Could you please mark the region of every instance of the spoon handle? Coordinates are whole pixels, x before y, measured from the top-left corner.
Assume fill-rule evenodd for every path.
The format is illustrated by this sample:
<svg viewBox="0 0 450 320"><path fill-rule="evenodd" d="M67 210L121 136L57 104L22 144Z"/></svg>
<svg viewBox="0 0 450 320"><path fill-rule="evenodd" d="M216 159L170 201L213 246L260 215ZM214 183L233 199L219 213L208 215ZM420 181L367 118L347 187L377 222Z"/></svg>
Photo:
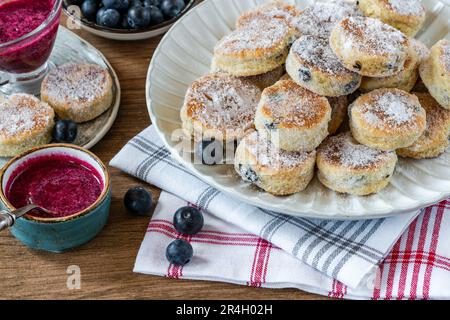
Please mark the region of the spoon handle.
<svg viewBox="0 0 450 320"><path fill-rule="evenodd" d="M9 213L5 211L0 211L0 231L7 229L13 225L15 221L15 217Z"/></svg>

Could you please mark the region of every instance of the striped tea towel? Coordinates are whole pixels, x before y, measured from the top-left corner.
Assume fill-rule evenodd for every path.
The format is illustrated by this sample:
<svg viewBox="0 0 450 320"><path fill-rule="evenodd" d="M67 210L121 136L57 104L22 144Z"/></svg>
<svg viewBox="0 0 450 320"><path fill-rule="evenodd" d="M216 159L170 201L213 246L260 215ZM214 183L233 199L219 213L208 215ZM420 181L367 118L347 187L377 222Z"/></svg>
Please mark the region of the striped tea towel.
<svg viewBox="0 0 450 320"><path fill-rule="evenodd" d="M240 202L208 186L171 158L170 152L166 150L154 129L150 127L131 140L112 161L111 165L169 192L182 199L163 193L136 262L135 272L165 275L169 267L163 251L174 235L170 222L176 208L187 202L202 208L208 221L214 221L208 229L208 223L199 237L206 232L230 234L237 233L265 244L254 246L252 252L247 251L251 246L241 246L246 249L239 253L236 248L222 248L219 241L212 243L194 241L197 236L191 237L199 266L194 261L177 273L177 277L200 279L214 279L237 283L275 287L295 287L314 292L323 293L327 291L338 292L332 295L342 296L352 288L356 293L349 297L369 297L366 291L370 283L375 283L374 295L381 297L386 273L391 275L390 280L399 282L405 293L408 289L406 283L412 278L411 287L431 282L431 273L427 271L428 281L423 275L422 264L429 260L421 253L427 248L427 255L435 260L439 247L431 239L439 236L438 218L429 218L421 230L408 231L409 237L406 244L397 245L389 258L392 266L407 260L399 270L390 268L378 268L379 263L388 255L397 240L414 220L412 226L420 224L415 219L420 212L399 215L394 218L351 222L295 218L257 208ZM264 253L268 265L255 264L254 270L267 269L265 275L246 272L245 268L256 255L255 251L267 251L270 246L272 254ZM424 220L424 215L435 216L438 210L443 216L443 210L432 207L419 217L420 221ZM152 228L158 221L166 225L167 233L160 233ZM397 296L396 290L392 287L385 292ZM417 268L419 272L419 277L410 276ZM409 260L414 260L419 267L410 266ZM424 237L423 245L419 245L420 236ZM240 242L229 236L230 242ZM430 230L429 224L437 225ZM365 293L358 294L362 289ZM221 259L227 257L226 262Z"/></svg>
<svg viewBox="0 0 450 320"><path fill-rule="evenodd" d="M177 279L186 279L220 281L256 287L281 288L296 288L306 291L338 298L365 299L450 299L450 244L444 241L444 233L450 226L450 201L426 209L410 226L397 242L391 252L381 265L377 273L361 282L357 288L351 288L337 281L312 268L278 247L262 239L211 214L205 214L205 225L202 231L194 236L184 237L177 233L172 224L174 210L189 203L167 192L162 192L158 204L138 254L134 269L135 272L162 276ZM191 243L194 249L194 257L185 267L178 267L170 264L165 258L165 251L168 244L176 238L183 238Z"/></svg>

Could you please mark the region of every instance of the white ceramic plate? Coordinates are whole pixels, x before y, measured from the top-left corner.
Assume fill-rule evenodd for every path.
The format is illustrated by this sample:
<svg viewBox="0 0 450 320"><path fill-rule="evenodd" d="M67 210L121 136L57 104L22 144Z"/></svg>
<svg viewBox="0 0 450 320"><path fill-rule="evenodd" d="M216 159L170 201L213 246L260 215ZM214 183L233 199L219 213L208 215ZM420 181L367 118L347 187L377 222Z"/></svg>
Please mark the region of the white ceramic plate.
<svg viewBox="0 0 450 320"><path fill-rule="evenodd" d="M245 202L267 209L296 216L333 219L368 219L385 217L418 209L437 202L450 196L450 149L439 158L421 161L401 159L390 185L378 194L362 197L338 194L326 188L315 178L305 191L288 197L275 197L241 181L229 166L213 166L195 165L180 154L177 139L172 138L173 132L181 127L179 112L188 86L197 78L208 73L214 45L234 28L235 21L241 13L255 6L268 2L268 0L207 0L188 13L173 26L162 40L154 55L148 71L146 91L148 108L152 122L174 157L205 182L226 193ZM444 37L450 38L450 8L448 0L423 0L429 14L424 28L418 37L429 46ZM314 1L308 0L290 1L302 9Z"/></svg>

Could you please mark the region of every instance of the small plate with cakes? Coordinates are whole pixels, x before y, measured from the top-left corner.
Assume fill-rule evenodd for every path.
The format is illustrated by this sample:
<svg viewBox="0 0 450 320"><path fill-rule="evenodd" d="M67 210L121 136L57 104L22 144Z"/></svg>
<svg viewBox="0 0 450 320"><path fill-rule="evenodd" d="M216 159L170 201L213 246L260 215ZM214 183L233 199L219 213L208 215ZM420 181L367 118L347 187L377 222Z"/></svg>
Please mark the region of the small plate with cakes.
<svg viewBox="0 0 450 320"><path fill-rule="evenodd" d="M148 70L146 90L148 110L153 124L172 156L195 175L211 186L248 204L292 216L326 219L351 220L384 218L418 210L448 198L450 194L450 149L448 139L450 127L450 111L446 102L450 100L450 93L444 86L450 85L450 42L441 39L450 39L449 1L425 0L368 0L364 1L340 0L321 1L289 0L276 4L268 0L206 0L182 17L168 32L156 50ZM369 1L383 6L388 15L374 16L365 6ZM216 158L219 143L227 153ZM228 145L235 145L235 153L229 158ZM207 149L213 161L203 161ZM249 116L252 112L253 126L249 125ZM403 1L409 5L399 6Z"/></svg>
<svg viewBox="0 0 450 320"><path fill-rule="evenodd" d="M54 142L54 133L58 120L69 120L76 123L76 136L73 144L89 149L101 140L111 127L117 115L120 103L121 92L119 80L114 70L103 54L90 44L62 26L60 26L53 51L50 57L50 70L43 80L40 93L35 96L21 93L6 95L0 95L0 106L2 111L0 119L0 126L3 130L0 146L0 161L2 165L11 157L31 148L44 144Z"/></svg>

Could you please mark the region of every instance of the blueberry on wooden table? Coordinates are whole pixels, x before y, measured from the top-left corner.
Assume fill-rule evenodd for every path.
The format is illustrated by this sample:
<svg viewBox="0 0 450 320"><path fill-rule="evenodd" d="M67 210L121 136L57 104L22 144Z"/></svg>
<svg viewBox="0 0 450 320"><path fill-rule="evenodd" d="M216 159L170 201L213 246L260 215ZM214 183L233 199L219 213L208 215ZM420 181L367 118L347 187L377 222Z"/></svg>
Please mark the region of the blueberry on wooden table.
<svg viewBox="0 0 450 320"><path fill-rule="evenodd" d="M193 235L197 234L202 228L204 224L204 219L202 213L197 209L193 207L186 206L179 209L175 212L173 220L173 224L175 228L178 232L182 234Z"/></svg>
<svg viewBox="0 0 450 320"><path fill-rule="evenodd" d="M177 239L169 244L166 250L166 257L169 262L175 265L182 266L186 265L192 259L193 255L193 249L190 243L186 241L181 239Z"/></svg>
<svg viewBox="0 0 450 320"><path fill-rule="evenodd" d="M57 120L53 131L53 138L56 142L61 143L72 143L75 141L78 131L78 127L76 123L74 121L70 120Z"/></svg>
<svg viewBox="0 0 450 320"><path fill-rule="evenodd" d="M152 207L152 197L151 193L146 190L145 188L141 187L133 187L127 191L124 197L124 206L131 214L139 216L148 216Z"/></svg>

